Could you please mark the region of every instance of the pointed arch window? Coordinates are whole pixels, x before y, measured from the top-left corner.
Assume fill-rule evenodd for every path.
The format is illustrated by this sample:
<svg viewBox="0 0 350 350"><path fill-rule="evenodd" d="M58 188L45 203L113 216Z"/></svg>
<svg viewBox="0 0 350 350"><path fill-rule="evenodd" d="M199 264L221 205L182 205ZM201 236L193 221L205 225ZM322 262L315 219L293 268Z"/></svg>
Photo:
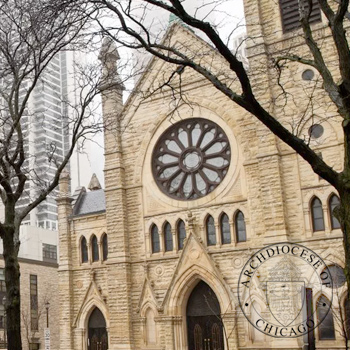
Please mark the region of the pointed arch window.
<svg viewBox="0 0 350 350"><path fill-rule="evenodd" d="M235 219L236 242L245 242L246 240L246 227L245 223L244 214L240 211L239 210L236 214Z"/></svg>
<svg viewBox="0 0 350 350"><path fill-rule="evenodd" d="M319 335L319 339L322 340L331 340L335 339L335 332L333 316L332 308L330 308L330 303L328 299L323 295L321 295L317 302L317 316L319 324L318 329Z"/></svg>
<svg viewBox="0 0 350 350"><path fill-rule="evenodd" d="M183 220L180 220L178 223L177 227L178 241L178 248L179 250L183 249L184 243L185 238L186 240L186 232L185 225Z"/></svg>
<svg viewBox="0 0 350 350"><path fill-rule="evenodd" d="M94 234L91 239L92 258L93 263L94 262L99 261L99 251L97 238Z"/></svg>
<svg viewBox="0 0 350 350"><path fill-rule="evenodd" d="M216 233L214 220L212 216L208 216L207 220L206 221L206 226L207 240L207 244L208 246L212 245L216 245Z"/></svg>
<svg viewBox="0 0 350 350"><path fill-rule="evenodd" d="M312 222L313 232L318 231L323 231L325 230L324 219L322 204L318 197L314 197L312 201L311 202L311 210Z"/></svg>
<svg viewBox="0 0 350 350"><path fill-rule="evenodd" d="M160 241L158 227L155 225L153 225L151 231L151 237L152 253L156 253L160 252Z"/></svg>
<svg viewBox="0 0 350 350"><path fill-rule="evenodd" d="M227 244L231 243L231 236L229 220L228 216L224 213L221 217L220 220L221 238L222 245L223 244Z"/></svg>
<svg viewBox="0 0 350 350"><path fill-rule="evenodd" d="M103 261L106 261L108 257L108 241L107 234L104 234L102 238L102 247Z"/></svg>
<svg viewBox="0 0 350 350"><path fill-rule="evenodd" d="M168 223L166 223L164 227L164 235L165 251L172 251L173 249L173 239L171 229L171 225Z"/></svg>
<svg viewBox="0 0 350 350"><path fill-rule="evenodd" d="M81 240L81 259L82 263L84 263L88 262L88 253L87 242L85 237L84 236Z"/></svg>
<svg viewBox="0 0 350 350"><path fill-rule="evenodd" d="M221 337L220 332L222 331L218 325L217 323L214 323L212 327L212 335L213 349L222 349L221 341Z"/></svg>
<svg viewBox="0 0 350 350"><path fill-rule="evenodd" d="M339 197L334 194L330 197L328 205L329 204L328 209L329 207L329 213L331 224L331 229L338 229L340 228L340 224L338 220L334 215L333 212L335 208L336 207L340 204Z"/></svg>

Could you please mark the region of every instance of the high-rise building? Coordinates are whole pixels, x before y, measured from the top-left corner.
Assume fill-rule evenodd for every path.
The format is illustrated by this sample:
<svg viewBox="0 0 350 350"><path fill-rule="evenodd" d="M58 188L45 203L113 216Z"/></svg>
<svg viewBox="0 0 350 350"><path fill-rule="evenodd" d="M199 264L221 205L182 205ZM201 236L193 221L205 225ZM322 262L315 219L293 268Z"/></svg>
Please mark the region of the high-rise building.
<svg viewBox="0 0 350 350"><path fill-rule="evenodd" d="M26 190L19 202L18 207L26 206L32 199L36 197L40 188L46 186L48 182L52 179L55 173L56 167L54 159L50 160L50 154L54 153L57 160L61 162L69 143L69 137L66 105L64 100L67 95L67 58L65 52L62 52L52 59L33 92L28 104L28 116L22 121L28 132L28 163L27 163L30 180L26 185ZM55 200L56 191L54 191L46 199L25 218L22 224L27 224L55 230L57 229L57 208Z"/></svg>
<svg viewBox="0 0 350 350"><path fill-rule="evenodd" d="M28 144L26 150L28 154L27 161L28 175L30 179L27 183L23 194L18 203L18 208L27 206L49 182L54 176L57 168L56 163L61 163L70 145L71 117L72 112L68 106L75 103L74 98L74 76L67 66L73 67L74 55L63 51L58 54L52 59L34 90L29 100L27 115L23 117L22 124L26 134ZM57 190L54 190L37 208L33 209L23 221L24 225L38 226L46 229L57 230L57 209L56 200ZM73 170L71 175L73 188L79 185L81 176L85 180L91 176L90 166L86 155L77 150L73 154L68 168Z"/></svg>

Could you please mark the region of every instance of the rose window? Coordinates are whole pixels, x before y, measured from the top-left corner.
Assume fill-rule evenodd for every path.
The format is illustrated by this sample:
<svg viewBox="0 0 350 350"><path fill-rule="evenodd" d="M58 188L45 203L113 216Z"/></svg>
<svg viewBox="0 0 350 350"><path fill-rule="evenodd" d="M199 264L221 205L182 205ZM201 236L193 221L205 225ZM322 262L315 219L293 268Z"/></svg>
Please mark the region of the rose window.
<svg viewBox="0 0 350 350"><path fill-rule="evenodd" d="M165 193L171 197L184 200L191 199L196 199L204 196L211 192L220 184L227 173L230 162L231 153L228 138L222 129L216 124L208 120L199 118L195 119L184 120L175 124L166 130L157 143L153 152L152 165L153 174L159 188Z"/></svg>

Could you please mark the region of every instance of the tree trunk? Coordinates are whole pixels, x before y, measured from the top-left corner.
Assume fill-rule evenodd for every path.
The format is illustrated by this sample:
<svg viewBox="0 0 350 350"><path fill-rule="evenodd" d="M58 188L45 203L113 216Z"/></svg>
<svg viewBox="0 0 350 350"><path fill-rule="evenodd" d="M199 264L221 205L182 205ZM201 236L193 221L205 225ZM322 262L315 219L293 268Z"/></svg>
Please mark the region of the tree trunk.
<svg viewBox="0 0 350 350"><path fill-rule="evenodd" d="M14 243L15 231L15 227L11 226L7 226L3 231L3 253L5 264L6 301L5 307L6 315L6 323L8 350L22 350L21 333L21 324L20 301L20 269L18 261L18 253L19 243Z"/></svg>

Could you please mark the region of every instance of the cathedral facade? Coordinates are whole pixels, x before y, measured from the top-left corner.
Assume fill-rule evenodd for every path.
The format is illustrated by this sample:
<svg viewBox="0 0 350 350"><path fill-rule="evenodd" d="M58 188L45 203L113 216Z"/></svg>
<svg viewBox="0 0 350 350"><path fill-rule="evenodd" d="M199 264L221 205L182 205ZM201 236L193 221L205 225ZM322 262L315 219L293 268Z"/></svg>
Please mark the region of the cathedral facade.
<svg viewBox="0 0 350 350"><path fill-rule="evenodd" d="M126 103L122 103L123 87L117 75L111 77L116 88L103 92L103 111L106 124L105 141L105 190L94 177L88 191L83 188L76 191L72 197L68 190L68 175L62 176L58 201L60 246L59 288L60 298L60 341L62 350L129 350L133 349L196 350L251 349L338 349L344 347L344 327L336 320L346 318L346 292L342 275L344 265L341 227L332 212L339 200L336 192L327 182L317 176L306 162L246 111L236 105L197 74L187 69L179 69L171 88L156 89L174 72L174 67L158 59L152 59L147 70ZM307 116L297 120L297 135L310 139L310 145L337 170L341 170L343 149L340 123L336 112L319 90L316 71L291 62L279 77L294 95L292 99L282 104L278 85L269 84L274 74L268 63L271 54L283 51L292 41L301 53L305 50L299 38L290 34L294 27L283 22L279 6L273 1L246 0L247 35L256 38L247 44L250 71L254 88L263 105L271 109L281 122L292 126L296 118L303 113ZM331 287L312 291L307 277L301 281L309 293L305 298L308 305L301 306L301 312L313 310L314 320L324 318L323 325L300 337L272 337L253 326L267 313L266 294L257 275L249 303L243 315L237 290L239 279L247 261L260 249L277 242L296 242L317 253L331 268L338 280ZM236 84L226 65L212 48L181 24L175 23L169 29L165 40L202 55L199 59L216 74L227 74L226 80ZM101 52L105 73L115 70L119 57L116 49L106 41ZM326 29L321 15L314 13L315 30L323 35ZM319 93L312 111L308 110L307 97L311 91ZM332 306L326 316L318 305L328 305L332 299ZM181 83L181 99L173 99ZM330 49L328 60L335 59Z"/></svg>

